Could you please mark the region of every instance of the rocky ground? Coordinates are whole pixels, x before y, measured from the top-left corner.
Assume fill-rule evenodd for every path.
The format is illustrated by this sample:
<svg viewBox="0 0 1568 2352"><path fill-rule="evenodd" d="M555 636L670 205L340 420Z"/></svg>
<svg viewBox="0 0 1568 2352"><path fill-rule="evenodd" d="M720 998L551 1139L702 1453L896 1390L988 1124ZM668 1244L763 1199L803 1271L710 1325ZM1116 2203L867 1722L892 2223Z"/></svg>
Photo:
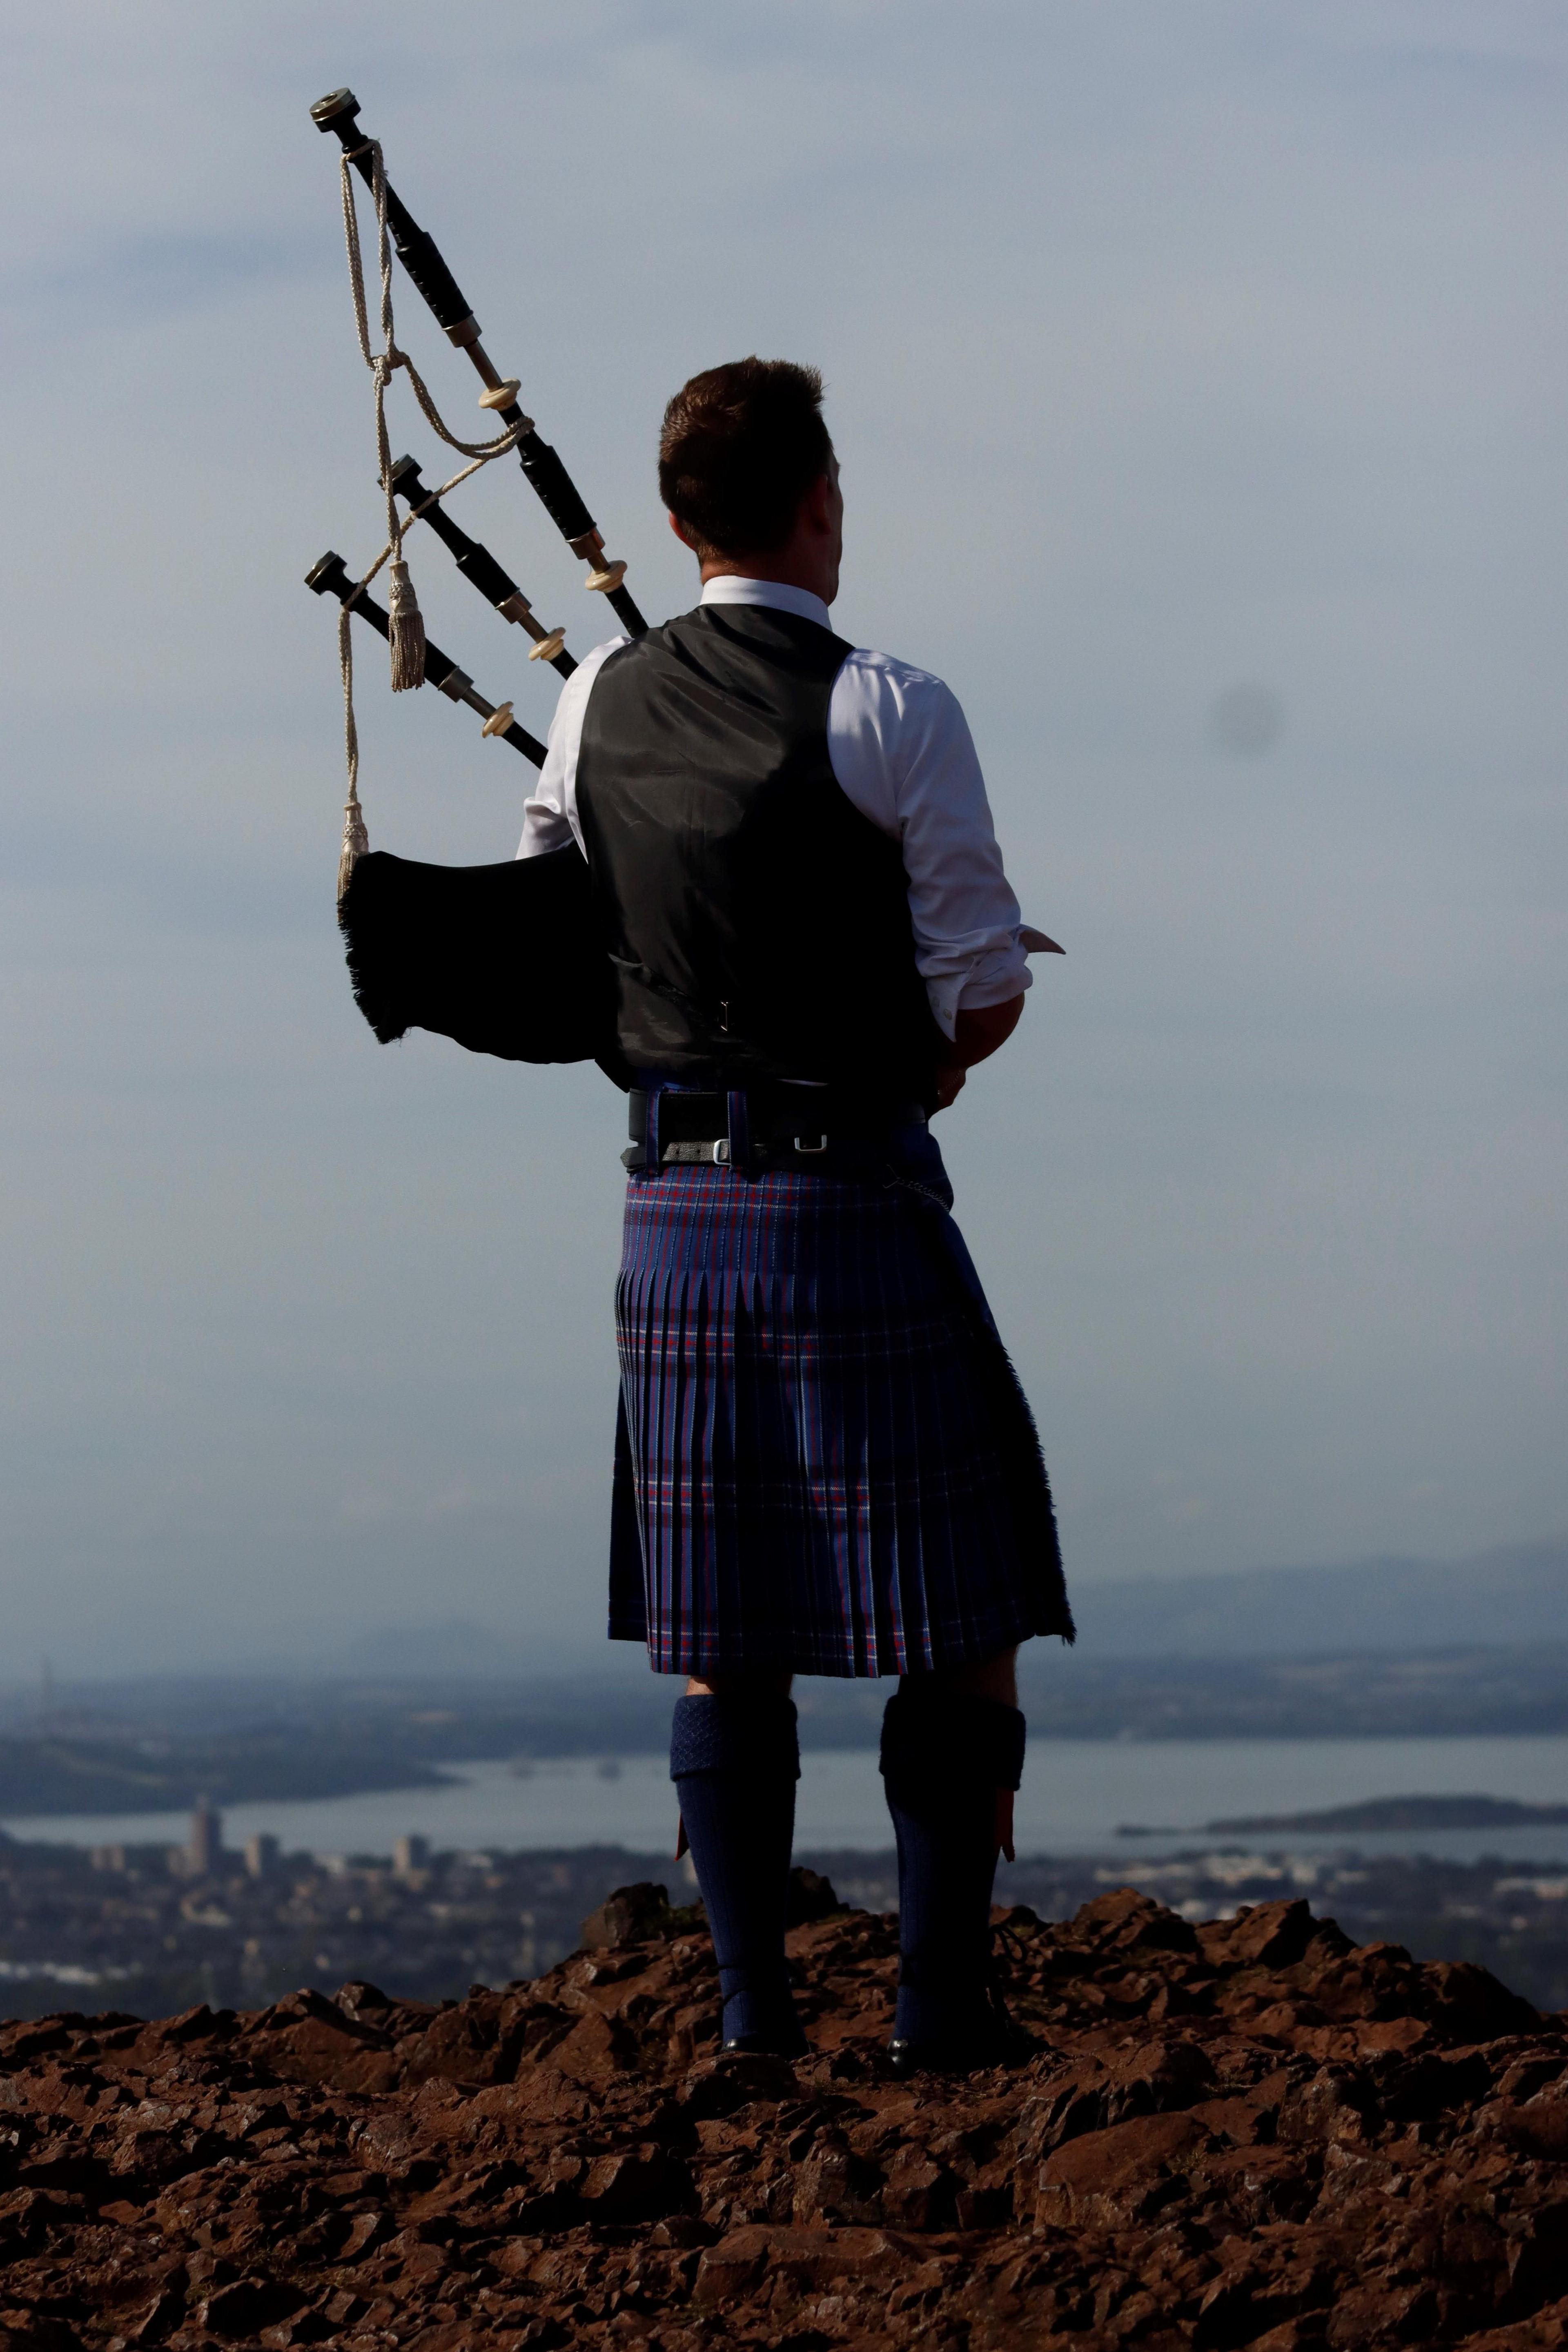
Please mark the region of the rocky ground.
<svg viewBox="0 0 1568 2352"><path fill-rule="evenodd" d="M439 2006L391 2000L363 1982L243 2015L201 2009L165 2023L68 2016L0 2028L0 2348L333 2345L353 2347L764 2345L797 2352L829 2347L1256 2347L1256 2352L1463 2344L1471 2352L1568 2347L1568 2018L1542 2018L1476 1967L1415 1963L1396 1946L1354 1947L1298 1899L1196 1927L1145 1896L1107 1893L1057 1927L1013 1911L999 1937L1015 2010L1040 2037L1038 2053L1021 2073L899 2085L884 2064L896 1943L889 1919L836 1911L792 1932L814 2055L805 2063L716 2061L710 1951L691 1920L637 1897L606 1906L587 1949L540 1979Z"/></svg>

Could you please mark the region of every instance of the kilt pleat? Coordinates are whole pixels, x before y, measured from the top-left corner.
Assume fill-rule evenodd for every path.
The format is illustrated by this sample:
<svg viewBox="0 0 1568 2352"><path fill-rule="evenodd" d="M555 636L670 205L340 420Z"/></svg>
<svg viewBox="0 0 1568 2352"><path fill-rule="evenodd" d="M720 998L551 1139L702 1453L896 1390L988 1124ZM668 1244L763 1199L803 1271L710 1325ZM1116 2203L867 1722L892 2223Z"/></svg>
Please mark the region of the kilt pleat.
<svg viewBox="0 0 1568 2352"><path fill-rule="evenodd" d="M1029 1414L951 1219L917 1186L779 1171L746 1180L721 1167L670 1168L629 1182L616 1313L621 1376L612 1538L610 1635L646 1642L657 1670L690 1673L765 1665L827 1675L875 1675L974 1661L1038 1632L1072 1635L1043 1460Z"/></svg>

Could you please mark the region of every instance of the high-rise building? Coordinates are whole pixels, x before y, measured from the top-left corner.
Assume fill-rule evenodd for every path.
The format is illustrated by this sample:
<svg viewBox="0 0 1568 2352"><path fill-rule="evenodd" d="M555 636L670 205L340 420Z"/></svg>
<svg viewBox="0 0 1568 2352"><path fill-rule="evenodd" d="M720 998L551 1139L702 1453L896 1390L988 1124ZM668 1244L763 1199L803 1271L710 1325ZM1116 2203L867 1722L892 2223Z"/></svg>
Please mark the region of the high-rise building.
<svg viewBox="0 0 1568 2352"><path fill-rule="evenodd" d="M246 1870L251 1877L259 1879L269 1874L278 1865L279 1854L279 1842L275 1834L257 1832L247 1838L244 1849Z"/></svg>
<svg viewBox="0 0 1568 2352"><path fill-rule="evenodd" d="M400 1875L406 1875L424 1869L428 1862L428 1840L424 1836L411 1833L403 1835L395 1840L393 1852L394 1870Z"/></svg>
<svg viewBox="0 0 1568 2352"><path fill-rule="evenodd" d="M193 1809L190 1832L186 1851L186 1861L191 1876L203 1877L213 1874L220 1868L223 1852L221 1812L204 1796L200 1796Z"/></svg>

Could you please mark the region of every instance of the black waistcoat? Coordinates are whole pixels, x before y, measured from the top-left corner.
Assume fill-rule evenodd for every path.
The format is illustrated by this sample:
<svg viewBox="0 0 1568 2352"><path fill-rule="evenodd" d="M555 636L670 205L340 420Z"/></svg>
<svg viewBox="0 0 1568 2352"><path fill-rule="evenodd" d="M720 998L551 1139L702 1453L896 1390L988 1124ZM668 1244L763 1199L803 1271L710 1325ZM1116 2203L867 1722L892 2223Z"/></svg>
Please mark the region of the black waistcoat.
<svg viewBox="0 0 1568 2352"><path fill-rule="evenodd" d="M649 632L607 657L590 689L576 772L577 805L598 922L616 969L618 1048L631 1065L683 1078L795 1078L848 1084L873 1095L929 1099L939 1037L916 963L901 848L857 810L837 783L829 759L826 719L834 679L851 648L825 626L769 606L709 604Z"/></svg>

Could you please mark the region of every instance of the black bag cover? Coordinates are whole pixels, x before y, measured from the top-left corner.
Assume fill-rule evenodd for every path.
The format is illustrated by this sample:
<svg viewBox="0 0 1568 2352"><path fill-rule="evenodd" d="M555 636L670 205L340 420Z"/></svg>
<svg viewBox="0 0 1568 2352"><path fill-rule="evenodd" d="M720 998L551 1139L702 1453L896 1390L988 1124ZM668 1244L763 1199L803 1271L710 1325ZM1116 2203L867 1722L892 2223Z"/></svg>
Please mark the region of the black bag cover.
<svg viewBox="0 0 1568 2352"><path fill-rule="evenodd" d="M614 968L595 936L587 865L574 844L533 858L467 867L446 867L371 851L358 858L338 911L355 1000L380 1043L395 1042L415 1026L449 1037L471 1051L536 1064L595 1060L620 1085L630 1083L616 1048Z"/></svg>

